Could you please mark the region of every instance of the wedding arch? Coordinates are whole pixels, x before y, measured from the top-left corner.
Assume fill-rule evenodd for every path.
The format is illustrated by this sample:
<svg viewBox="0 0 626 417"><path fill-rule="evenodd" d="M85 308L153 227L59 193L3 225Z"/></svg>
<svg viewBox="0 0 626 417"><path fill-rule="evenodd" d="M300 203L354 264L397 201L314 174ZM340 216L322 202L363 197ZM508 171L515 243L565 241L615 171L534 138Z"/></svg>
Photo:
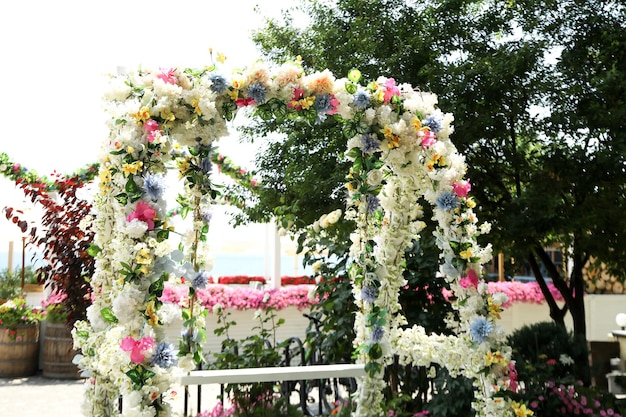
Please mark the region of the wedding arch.
<svg viewBox="0 0 626 417"><path fill-rule="evenodd" d="M170 416L173 412L167 397L178 375L193 370L201 357L201 338L205 332L204 314L194 295L206 284L209 269L206 240L213 192L210 156L212 142L228 135L228 124L242 107L249 107L257 117L295 120L315 124L334 117L348 142L346 155L353 163L346 180L347 204L344 214L358 225L352 235L350 276L359 310L355 322L357 360L365 365L368 375L359 382L356 416L382 416L383 368L395 354L403 363L428 366L434 362L446 367L452 375L462 374L475 379L475 410L479 416L518 415L520 405L499 394L515 386L515 373L502 328L496 323L507 296L487 293L487 286L480 278L483 264L491 259L491 248L478 245L476 237L489 231L489 225L478 223L464 158L450 140L453 116L437 108L437 96L384 77L362 86L357 69L341 79L326 71L306 73L297 60L272 69L261 61L227 78L213 66L205 69L140 69L112 75L105 97L110 134L103 146L94 216L87 221L96 232L92 253L96 259L96 272L91 280L95 298L88 312L88 321L77 322L73 332L76 347L82 352L78 365L88 375L82 411L93 417L117 415L118 396L124 397L123 416ZM449 281L460 320L448 323L457 331L455 336L427 335L422 327L407 328L398 298L400 289L407 284L403 276L404 249L419 236L426 222L419 200L432 205L440 257L439 278ZM171 320L172 311L159 301L166 280L181 280L189 289L189 305L183 311L184 331L178 348L164 342L163 325ZM182 215L191 217L188 230L176 230L168 223L164 184L165 172L175 166L184 187L177 199ZM180 235L180 245L173 247L171 236Z"/></svg>

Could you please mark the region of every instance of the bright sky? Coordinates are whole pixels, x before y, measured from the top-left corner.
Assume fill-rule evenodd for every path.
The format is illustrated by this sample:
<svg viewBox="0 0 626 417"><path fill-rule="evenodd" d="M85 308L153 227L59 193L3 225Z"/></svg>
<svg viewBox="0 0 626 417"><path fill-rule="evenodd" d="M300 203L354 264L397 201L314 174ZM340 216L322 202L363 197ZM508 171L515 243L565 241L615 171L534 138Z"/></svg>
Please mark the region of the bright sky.
<svg viewBox="0 0 626 417"><path fill-rule="evenodd" d="M12 160L45 176L56 170L63 173L70 173L98 159L100 146L107 134L104 124L105 116L101 108L101 97L104 91L104 73L115 72L118 67L202 67L210 63L209 48L224 53L229 67L243 67L252 63L259 55L250 39L252 30L261 26L263 16L279 16L280 9L295 4L295 0L245 0L223 1L191 0L178 2L155 0L149 2L128 0L111 0L98 2L71 0L8 1L0 6L0 54L3 64L0 68L2 88L0 105L3 123L0 151L6 152ZM255 150L238 144L236 138L223 138L218 144L220 151L242 165L248 164ZM0 177L0 208L7 206L20 207L24 196L8 179ZM0 221L0 253L7 250L9 240L20 240L19 230L2 217ZM264 244L265 226L253 228L260 244ZM235 236L231 232L217 231L226 246ZM252 235L249 231L237 233L238 237Z"/></svg>

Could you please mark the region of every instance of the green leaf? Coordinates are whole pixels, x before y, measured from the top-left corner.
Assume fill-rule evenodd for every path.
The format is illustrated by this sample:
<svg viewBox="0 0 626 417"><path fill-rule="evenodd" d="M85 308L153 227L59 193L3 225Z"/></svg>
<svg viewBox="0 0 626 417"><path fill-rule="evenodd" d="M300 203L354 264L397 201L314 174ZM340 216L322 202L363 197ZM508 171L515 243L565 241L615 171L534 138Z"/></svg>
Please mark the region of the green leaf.
<svg viewBox="0 0 626 417"><path fill-rule="evenodd" d="M92 243L91 243L89 247L87 248L87 252L90 256L94 257L99 253L101 252L101 249L96 245Z"/></svg>
<svg viewBox="0 0 626 417"><path fill-rule="evenodd" d="M107 307L104 307L100 312L101 315L104 320L108 323L117 323L118 321L117 317L115 315L111 309Z"/></svg>

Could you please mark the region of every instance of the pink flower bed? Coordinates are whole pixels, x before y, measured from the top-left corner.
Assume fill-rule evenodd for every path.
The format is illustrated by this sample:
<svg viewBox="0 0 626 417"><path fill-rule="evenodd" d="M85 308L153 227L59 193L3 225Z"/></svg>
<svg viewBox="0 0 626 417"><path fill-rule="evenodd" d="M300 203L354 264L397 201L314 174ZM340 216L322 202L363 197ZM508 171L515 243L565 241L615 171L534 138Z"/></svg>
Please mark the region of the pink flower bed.
<svg viewBox="0 0 626 417"><path fill-rule="evenodd" d="M488 283L488 290L490 293L499 292L505 293L508 297L508 302L502 306L507 307L514 303L520 303L518 302L540 304L545 303L545 300L538 283L534 282L514 282L492 282ZM551 293L556 301L562 301L563 297L559 292L554 285L550 283L548 287Z"/></svg>
<svg viewBox="0 0 626 417"><path fill-rule="evenodd" d="M310 307L315 302L309 298L310 288L304 285L299 285L267 290L260 290L215 284L216 285L208 285L206 289L200 289L196 291L201 304L211 312L216 303L226 309L230 308L239 310L256 309L268 306L279 310L292 306L302 310ZM188 289L185 285L176 285L166 284L160 301L183 305L187 303ZM267 293L270 297L264 302Z"/></svg>
<svg viewBox="0 0 626 417"><path fill-rule="evenodd" d="M309 298L311 289L305 285L296 285L267 290L260 290L237 287L230 287L226 285L215 284L196 291L202 305L210 311L218 304L225 308L230 308L240 310L263 308L265 306L270 306L278 310L293 306L301 310L309 308L316 301ZM505 293L508 297L508 302L502 306L507 308L514 303L527 303L542 304L544 299L538 284L534 282L489 282L488 287L489 293L500 292ZM183 305L187 302L188 288L184 285L178 285L166 284L160 300L164 302ZM549 284L549 288L556 301L562 301L562 297L558 291L553 285ZM269 299L264 303L265 294L269 294Z"/></svg>

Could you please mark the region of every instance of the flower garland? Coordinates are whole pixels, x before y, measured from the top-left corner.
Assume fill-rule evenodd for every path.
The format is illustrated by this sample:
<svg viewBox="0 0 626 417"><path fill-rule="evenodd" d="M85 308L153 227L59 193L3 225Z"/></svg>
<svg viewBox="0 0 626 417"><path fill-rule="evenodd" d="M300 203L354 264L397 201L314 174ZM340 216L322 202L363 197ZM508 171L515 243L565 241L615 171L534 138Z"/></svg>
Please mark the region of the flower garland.
<svg viewBox="0 0 626 417"><path fill-rule="evenodd" d="M89 312L89 322L78 323L74 331L75 346L83 351L79 366L90 375L85 408L91 416L115 415L114 400L120 393L124 399L123 416L171 415L167 396L177 373L190 371L202 360L201 343L204 336L204 310L198 301L209 280L206 243L211 201L219 195L210 182L212 142L228 134L226 124L242 108L250 108L257 117L319 124L331 117L338 121L348 142L347 156L354 162L346 182L350 201L345 214L358 224L352 238L350 274L361 310L357 315L355 347L369 374L359 385L356 416L378 416L382 414L383 368L395 352L407 363L424 363L420 351L433 352L427 359L477 379L476 415L501 416L512 415L515 405L493 395L493 388L506 386L511 352L496 321L507 296L487 293L487 285L477 278L491 255L489 247L480 247L475 240L479 234L488 232L488 225L478 225L463 159L449 140L452 117L436 108L436 96L383 77L365 86L359 84L360 74L353 70L347 79L336 79L328 70L305 75L300 62L287 62L272 72L262 61L228 79L211 69L196 70L137 70L113 77L107 95L111 134L105 146L110 151L100 165L100 191L96 203L98 213L94 221L97 271L91 281L96 298ZM440 276L450 282L461 321L449 324L459 332L457 337L424 336L420 328L405 329L397 294L406 283L402 275L404 250L423 228L421 203L431 204L437 224L437 243L441 250ZM172 346L163 345L162 326L167 320L160 308L165 282L174 279L189 287L183 314L185 329L176 358ZM167 222L162 177L169 165L176 165L185 188L178 198L182 216L191 215L191 227L186 231L175 231ZM171 250L170 241L174 231L182 236L178 250Z"/></svg>
<svg viewBox="0 0 626 417"><path fill-rule="evenodd" d="M0 151L0 174L6 178L17 183L26 183L36 185L44 189L48 192L55 191L55 181L45 176L40 176L36 171L26 168L22 164L12 161L8 154ZM64 178L75 178L82 183L87 183L92 181L97 174L99 166L99 163L93 163L82 168L71 174L64 175Z"/></svg>

